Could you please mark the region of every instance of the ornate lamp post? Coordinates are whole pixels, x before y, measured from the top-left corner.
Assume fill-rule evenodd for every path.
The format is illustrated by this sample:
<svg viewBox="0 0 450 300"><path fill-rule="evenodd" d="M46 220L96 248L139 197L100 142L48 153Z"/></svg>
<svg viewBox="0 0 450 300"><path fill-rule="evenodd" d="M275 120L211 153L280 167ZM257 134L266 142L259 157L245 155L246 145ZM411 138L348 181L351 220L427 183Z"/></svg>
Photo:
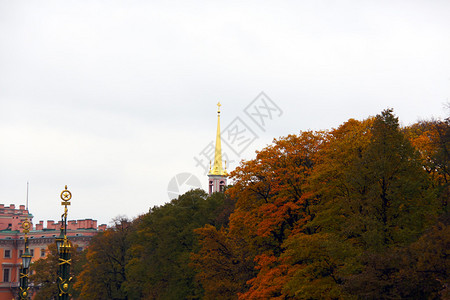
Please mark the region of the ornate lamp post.
<svg viewBox="0 0 450 300"><path fill-rule="evenodd" d="M25 235L24 238L24 243L25 241L24 248L25 246L24 252L21 256L22 260L22 269L20 273L20 278L19 299L22 300L28 300L29 298L29 289L28 284L29 274L28 272L32 257L29 251L28 244L28 239L27 235L31 226L30 222L26 219L22 224L23 231Z"/></svg>
<svg viewBox="0 0 450 300"><path fill-rule="evenodd" d="M62 217L62 225L60 235L56 240L56 243L59 256L58 284L59 292L58 299L64 300L68 300L71 295L69 294L70 290L72 277L70 277L71 254L70 253L71 248L70 244L67 238L67 213L68 211L67 206L70 205L70 200L72 196L71 192L67 189L67 185L66 185L60 196L63 201L61 203L65 208Z"/></svg>

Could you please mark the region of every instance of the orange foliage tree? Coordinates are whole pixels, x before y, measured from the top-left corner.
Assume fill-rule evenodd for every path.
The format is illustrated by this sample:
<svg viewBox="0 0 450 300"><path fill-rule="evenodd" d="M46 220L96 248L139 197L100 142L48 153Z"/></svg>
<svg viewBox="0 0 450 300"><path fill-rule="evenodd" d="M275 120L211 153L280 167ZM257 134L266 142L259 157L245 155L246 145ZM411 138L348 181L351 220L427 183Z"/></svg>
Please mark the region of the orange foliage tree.
<svg viewBox="0 0 450 300"><path fill-rule="evenodd" d="M240 298L256 298L266 295L273 298L280 293L280 284L263 277L278 278L285 271L275 272L255 272L254 266L259 270L265 270L267 265L275 265L283 269L282 263L277 260L283 251L281 245L297 223L304 224L309 217L309 194L307 190L307 180L315 163L317 152L326 137L326 133L307 131L298 135L290 135L284 138L275 139L273 144L257 153L256 159L244 162L230 174L235 183L227 192L236 202L234 211L230 217L229 229L218 232L213 228L206 227L197 231L202 242L201 254L210 253L221 253L219 245L225 245L235 261L240 262L245 261L245 267L239 270L240 274L234 277L242 280L235 283L241 287L240 292ZM202 255L195 256L197 265L200 269L199 275L206 293L224 284L218 280L222 271L213 267L201 267L215 265L213 258L219 258L222 263L227 260L227 255ZM236 252L238 257L245 253L245 259L236 258ZM225 241L221 244L215 239L219 239ZM228 268L236 270L231 263ZM224 289L237 290L230 286ZM267 282L274 282L270 287Z"/></svg>
<svg viewBox="0 0 450 300"><path fill-rule="evenodd" d="M247 248L242 238L229 236L224 228L217 230L213 225L207 225L194 231L198 234L200 248L199 252L191 254L192 266L200 271L196 277L199 282L201 282L204 289L204 299L235 299L239 293L243 293L248 288L246 282L255 275L253 257L252 253L246 252Z"/></svg>
<svg viewBox="0 0 450 300"><path fill-rule="evenodd" d="M443 120L421 121L406 128L405 131L411 142L419 151L422 161L423 167L429 175L432 181L437 188L441 202L441 209L444 211L448 211L448 200L450 196L449 190L450 178L450 118Z"/></svg>
<svg viewBox="0 0 450 300"><path fill-rule="evenodd" d="M333 234L337 228L350 232L362 228L359 218L349 220L348 216L354 214L354 210L359 210L358 197L350 197L354 192L363 189L361 184L351 178L356 163L367 149L369 142L372 137L370 129L373 123L373 118L362 121L352 119L330 132L317 155L316 164L312 174L309 178L309 188L313 194L310 207L310 217L307 223L303 224L298 223L292 233L284 243L285 252L281 255L291 273L282 286L283 295L300 299L316 299L320 298L339 299L344 298L351 299L351 295L345 294L342 288L342 276L348 271L348 265L354 265L346 259L356 256L357 252L350 244L344 244L340 238ZM340 226L346 222L345 226ZM349 183L353 182L354 186Z"/></svg>

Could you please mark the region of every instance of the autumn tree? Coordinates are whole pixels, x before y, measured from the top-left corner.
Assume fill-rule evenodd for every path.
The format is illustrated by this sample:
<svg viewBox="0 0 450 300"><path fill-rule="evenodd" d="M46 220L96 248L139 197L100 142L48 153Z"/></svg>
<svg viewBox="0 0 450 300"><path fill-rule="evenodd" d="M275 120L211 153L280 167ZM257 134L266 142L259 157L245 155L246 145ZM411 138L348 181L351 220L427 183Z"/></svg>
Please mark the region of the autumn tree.
<svg viewBox="0 0 450 300"><path fill-rule="evenodd" d="M411 142L419 151L423 167L429 175L430 178L436 189L436 193L441 201L439 205L444 212L448 212L448 200L450 197L449 187L450 183L450 118L443 120L420 121L406 128L405 131Z"/></svg>
<svg viewBox="0 0 450 300"><path fill-rule="evenodd" d="M268 297L275 297L280 291L280 285L276 284L272 291L267 294L268 288L263 282L268 282L266 275L272 278L276 274L257 272L269 261L276 266L278 258L283 250L281 246L283 242L290 234L292 229L297 222L304 223L309 217L309 195L306 190L307 179L310 175L315 162L315 156L324 138L325 133L308 131L275 140L273 144L258 152L255 159L244 162L232 172L231 176L235 183L227 192L236 203L235 209L230 218L229 228L218 231L214 228L208 227L198 230L202 247L198 255L194 257L200 270L199 277L205 290L205 294L210 298L221 295L227 299L235 297L238 292L242 298L259 297L263 294ZM226 278L234 277L234 282Z"/></svg>
<svg viewBox="0 0 450 300"><path fill-rule="evenodd" d="M35 286L39 287L33 299L39 300L56 299L59 291L57 280L57 275L59 263L59 256L56 248L56 244L50 244L48 247L47 256L36 261L32 264L30 269L32 274L29 279ZM80 273L85 262L85 251L77 251L77 245L72 245L71 258L71 274L75 283L77 282L77 278ZM78 297L80 291L76 288L73 288L71 292L74 297Z"/></svg>
<svg viewBox="0 0 450 300"><path fill-rule="evenodd" d="M191 257L193 267L199 271L195 278L202 284L204 291L203 299L237 299L238 294L246 292L248 288L247 281L257 274L254 269L254 256L246 251L247 248L243 239L239 237L229 237L224 227L218 229L211 225L205 225L204 227L194 230L198 235L200 245L200 249L197 253L193 253Z"/></svg>
<svg viewBox="0 0 450 300"><path fill-rule="evenodd" d="M80 291L79 299L89 299L106 300L111 299L124 300L129 299L124 287L127 277L126 273L127 253L130 246L128 238L132 229L132 222L124 217L119 217L113 220L113 226L93 237L87 250L86 257L86 262L74 287Z"/></svg>
<svg viewBox="0 0 450 300"><path fill-rule="evenodd" d="M370 130L374 119L359 121L350 119L338 128L331 131L317 155L317 162L310 180L310 190L313 194L310 207L310 219L305 223L296 225L293 232L283 244L285 250L282 257L293 273L282 287L284 295L298 299L315 299L319 298L334 299L351 299L350 295L346 294L342 287L344 275L356 268L354 259L361 251L355 246L356 236L360 236L365 225L360 217L355 217L359 214L361 198L358 193L365 190L360 186L361 182L352 178L360 173L354 170L362 156L366 152L372 136Z"/></svg>
<svg viewBox="0 0 450 300"><path fill-rule="evenodd" d="M309 225L312 229L323 231L334 230L340 232L345 238L354 240L364 249L377 249L381 250L388 246L411 242L420 234L425 222L434 215L430 207L433 197L428 188L429 184L420 163L417 153L400 130L397 119L390 109L375 117L372 124L365 130L367 138L360 138L361 142L350 142L352 134L343 137L349 141L342 143L342 150L338 149L339 143L330 142L328 153L333 152L331 156L324 159L324 167L317 167L316 180L319 200L315 207L316 217ZM345 159L345 152L338 153L343 150L350 154L350 159ZM333 158L345 161L345 165ZM332 169L338 166L338 170ZM339 220L331 217L336 216ZM323 154L327 156L326 150Z"/></svg>

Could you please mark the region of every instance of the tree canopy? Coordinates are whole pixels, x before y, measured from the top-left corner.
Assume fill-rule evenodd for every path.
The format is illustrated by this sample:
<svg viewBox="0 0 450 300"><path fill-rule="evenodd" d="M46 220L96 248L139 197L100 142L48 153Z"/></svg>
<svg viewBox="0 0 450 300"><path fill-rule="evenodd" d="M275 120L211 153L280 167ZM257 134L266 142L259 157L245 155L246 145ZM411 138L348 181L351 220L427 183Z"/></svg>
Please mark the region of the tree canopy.
<svg viewBox="0 0 450 300"><path fill-rule="evenodd" d="M94 238L86 253L86 261L75 285L79 299L448 299L450 295L449 284L450 215L448 211L449 179L450 120L421 121L403 128L390 108L375 116L361 121L350 119L335 129L320 131L306 131L275 139L272 144L257 152L255 159L244 161L230 174L233 183L225 192L208 195L203 190L192 190L164 205L154 207L134 220L117 218L109 229Z"/></svg>

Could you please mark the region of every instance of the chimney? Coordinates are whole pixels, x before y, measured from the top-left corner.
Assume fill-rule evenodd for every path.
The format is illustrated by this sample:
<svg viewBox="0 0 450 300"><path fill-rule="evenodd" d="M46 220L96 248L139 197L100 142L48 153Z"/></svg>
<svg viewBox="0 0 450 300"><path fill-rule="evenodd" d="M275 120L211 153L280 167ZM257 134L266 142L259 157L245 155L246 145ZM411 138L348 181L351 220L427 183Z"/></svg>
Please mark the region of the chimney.
<svg viewBox="0 0 450 300"><path fill-rule="evenodd" d="M54 227L56 227L53 220L47 220L47 229L57 229Z"/></svg>

